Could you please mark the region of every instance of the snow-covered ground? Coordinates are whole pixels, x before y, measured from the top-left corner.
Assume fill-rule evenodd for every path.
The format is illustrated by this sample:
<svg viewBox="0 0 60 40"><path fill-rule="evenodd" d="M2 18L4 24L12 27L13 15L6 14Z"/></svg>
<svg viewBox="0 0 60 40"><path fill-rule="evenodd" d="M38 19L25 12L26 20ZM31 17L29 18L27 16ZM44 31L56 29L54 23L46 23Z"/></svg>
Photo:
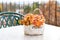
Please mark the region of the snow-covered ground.
<svg viewBox="0 0 60 40"><path fill-rule="evenodd" d="M21 26L17 26L5 28L0 29L0 40L60 40L60 27L58 27L50 25L45 24L44 29L44 34L39 36L28 36L24 35L24 26L20 25Z"/></svg>

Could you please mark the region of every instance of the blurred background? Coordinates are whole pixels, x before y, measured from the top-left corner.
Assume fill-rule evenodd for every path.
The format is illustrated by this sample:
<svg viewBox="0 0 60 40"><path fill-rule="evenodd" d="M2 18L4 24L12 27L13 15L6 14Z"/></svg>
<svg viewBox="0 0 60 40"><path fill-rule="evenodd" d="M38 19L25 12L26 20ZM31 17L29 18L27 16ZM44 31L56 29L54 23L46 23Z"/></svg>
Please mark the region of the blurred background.
<svg viewBox="0 0 60 40"><path fill-rule="evenodd" d="M60 1L58 0L0 0L0 12L13 12L18 13L24 15L30 12L31 13L35 10L33 9L39 8L42 12L46 20L46 22L44 23L49 24L59 26L60 26ZM34 13L38 14L39 13L38 10Z"/></svg>

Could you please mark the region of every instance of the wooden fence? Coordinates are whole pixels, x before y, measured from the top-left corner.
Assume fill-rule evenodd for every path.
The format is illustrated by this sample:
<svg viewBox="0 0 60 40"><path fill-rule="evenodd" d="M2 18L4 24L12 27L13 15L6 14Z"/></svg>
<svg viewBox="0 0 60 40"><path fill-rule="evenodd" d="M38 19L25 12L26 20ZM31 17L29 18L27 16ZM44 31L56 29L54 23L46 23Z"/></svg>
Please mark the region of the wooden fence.
<svg viewBox="0 0 60 40"><path fill-rule="evenodd" d="M46 23L48 24L57 25L55 26L60 26L60 6L58 2L56 1L48 1L50 2L46 3L42 6L39 8L42 10L44 17L45 15Z"/></svg>

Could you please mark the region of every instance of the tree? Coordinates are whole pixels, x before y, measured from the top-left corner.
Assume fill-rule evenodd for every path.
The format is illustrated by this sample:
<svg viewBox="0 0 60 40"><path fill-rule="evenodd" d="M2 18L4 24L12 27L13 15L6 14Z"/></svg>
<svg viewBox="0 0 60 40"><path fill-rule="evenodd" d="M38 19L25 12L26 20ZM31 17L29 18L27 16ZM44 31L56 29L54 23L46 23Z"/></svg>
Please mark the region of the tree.
<svg viewBox="0 0 60 40"><path fill-rule="evenodd" d="M31 7L29 5L25 5L27 6L24 6L24 11L25 13L29 13L31 11Z"/></svg>
<svg viewBox="0 0 60 40"><path fill-rule="evenodd" d="M39 8L39 3L38 2L34 2L31 9L32 11L37 8Z"/></svg>
<svg viewBox="0 0 60 40"><path fill-rule="evenodd" d="M39 8L39 3L38 2L34 2L33 5L29 6L30 5L25 5L24 8L24 12L27 13L32 12L37 8ZM35 12L38 13L40 12Z"/></svg>

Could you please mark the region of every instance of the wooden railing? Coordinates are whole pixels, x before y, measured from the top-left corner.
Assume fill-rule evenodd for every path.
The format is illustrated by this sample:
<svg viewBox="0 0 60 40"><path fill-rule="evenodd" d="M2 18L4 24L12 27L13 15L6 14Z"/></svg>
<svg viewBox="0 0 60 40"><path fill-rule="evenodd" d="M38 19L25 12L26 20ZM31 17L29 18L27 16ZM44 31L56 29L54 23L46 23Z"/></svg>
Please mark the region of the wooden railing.
<svg viewBox="0 0 60 40"><path fill-rule="evenodd" d="M48 24L57 25L55 26L60 26L60 4L59 6L57 1L49 1L47 4L46 2L44 6L41 6L40 10L41 8L44 16L45 16L46 22Z"/></svg>

